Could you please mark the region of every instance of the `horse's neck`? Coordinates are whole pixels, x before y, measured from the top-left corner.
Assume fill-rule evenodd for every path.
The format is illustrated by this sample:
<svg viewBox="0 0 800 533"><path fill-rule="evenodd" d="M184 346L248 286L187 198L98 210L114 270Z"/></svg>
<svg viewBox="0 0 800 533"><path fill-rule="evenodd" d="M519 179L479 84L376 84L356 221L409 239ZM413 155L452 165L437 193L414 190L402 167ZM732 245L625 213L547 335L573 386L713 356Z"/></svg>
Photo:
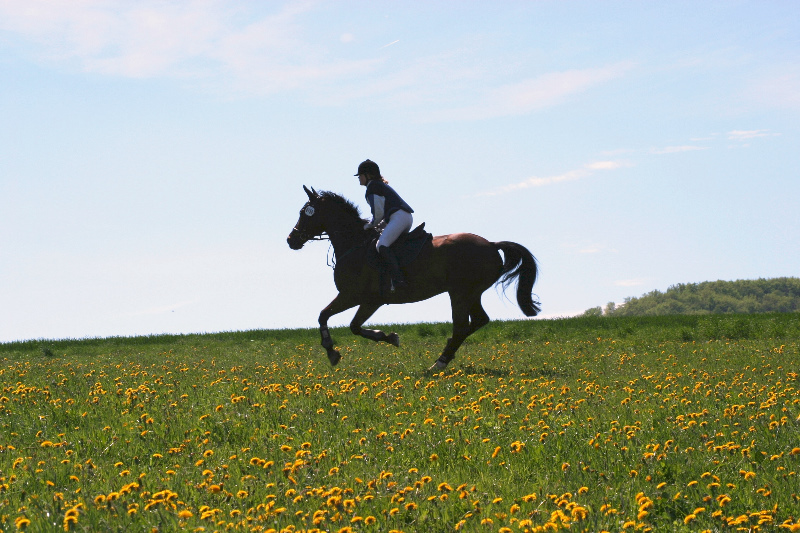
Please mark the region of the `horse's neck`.
<svg viewBox="0 0 800 533"><path fill-rule="evenodd" d="M364 243L365 235L360 221L350 223L349 219L347 222L329 230L328 235L335 252L339 254L344 254L356 246Z"/></svg>

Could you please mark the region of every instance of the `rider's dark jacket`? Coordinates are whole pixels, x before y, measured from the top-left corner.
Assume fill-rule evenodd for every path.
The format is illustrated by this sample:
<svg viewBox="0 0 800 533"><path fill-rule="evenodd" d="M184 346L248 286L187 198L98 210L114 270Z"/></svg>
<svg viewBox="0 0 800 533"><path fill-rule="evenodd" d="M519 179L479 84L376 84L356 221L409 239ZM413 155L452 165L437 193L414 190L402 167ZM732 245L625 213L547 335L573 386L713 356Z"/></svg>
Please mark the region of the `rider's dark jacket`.
<svg viewBox="0 0 800 533"><path fill-rule="evenodd" d="M413 213L413 210L389 185L378 179L372 180L367 184L365 198L370 206L373 217L373 223L377 224L383 221L388 221L393 213L399 210L403 210L409 213ZM375 220L376 215L381 216L381 219ZM383 208L380 214L380 207L381 203Z"/></svg>

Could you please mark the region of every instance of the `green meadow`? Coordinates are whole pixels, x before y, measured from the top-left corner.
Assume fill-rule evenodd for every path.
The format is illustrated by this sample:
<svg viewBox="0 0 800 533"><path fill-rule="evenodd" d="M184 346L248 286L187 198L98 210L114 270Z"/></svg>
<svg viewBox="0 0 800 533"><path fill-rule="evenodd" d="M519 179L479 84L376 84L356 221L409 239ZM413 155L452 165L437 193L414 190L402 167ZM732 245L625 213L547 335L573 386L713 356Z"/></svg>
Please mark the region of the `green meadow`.
<svg viewBox="0 0 800 533"><path fill-rule="evenodd" d="M597 317L492 323L467 340L446 371L427 372L449 336L449 324L386 325L400 334L401 347L372 343L339 328L331 332L344 357L336 368L329 365L316 330L270 330L194 335L0 343L0 531L328 531L333 532L438 531L800 531L800 318L797 313L778 314L641 317Z"/></svg>

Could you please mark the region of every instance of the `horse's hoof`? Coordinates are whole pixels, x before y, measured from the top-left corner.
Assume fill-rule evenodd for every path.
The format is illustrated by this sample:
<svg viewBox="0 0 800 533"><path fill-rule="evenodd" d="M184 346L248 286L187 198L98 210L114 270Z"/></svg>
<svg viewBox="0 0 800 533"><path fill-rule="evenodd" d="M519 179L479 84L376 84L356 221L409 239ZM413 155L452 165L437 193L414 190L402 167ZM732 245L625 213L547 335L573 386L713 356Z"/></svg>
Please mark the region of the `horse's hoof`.
<svg viewBox="0 0 800 533"><path fill-rule="evenodd" d="M440 360L437 360L429 369L429 371L443 370L447 367L448 363Z"/></svg>
<svg viewBox="0 0 800 533"><path fill-rule="evenodd" d="M339 362L341 359L341 355L339 351L335 350L331 350L328 354L328 358L330 362L331 366L336 366Z"/></svg>
<svg viewBox="0 0 800 533"><path fill-rule="evenodd" d="M386 342L396 347L399 347L400 345L399 335L396 333L392 333L387 336Z"/></svg>

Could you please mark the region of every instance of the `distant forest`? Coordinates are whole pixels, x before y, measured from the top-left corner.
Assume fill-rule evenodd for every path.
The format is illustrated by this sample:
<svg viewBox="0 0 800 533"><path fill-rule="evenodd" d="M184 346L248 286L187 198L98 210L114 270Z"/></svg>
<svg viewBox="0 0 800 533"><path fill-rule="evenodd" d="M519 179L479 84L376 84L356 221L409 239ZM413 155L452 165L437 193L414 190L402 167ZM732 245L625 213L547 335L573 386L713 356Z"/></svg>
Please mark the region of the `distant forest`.
<svg viewBox="0 0 800 533"><path fill-rule="evenodd" d="M610 301L603 309L599 306L585 311L584 316L599 316L603 315L626 316L693 314L790 312L800 312L800 278L789 277L767 279L707 282L672 285L664 293L656 290L638 297L628 297L621 306Z"/></svg>

